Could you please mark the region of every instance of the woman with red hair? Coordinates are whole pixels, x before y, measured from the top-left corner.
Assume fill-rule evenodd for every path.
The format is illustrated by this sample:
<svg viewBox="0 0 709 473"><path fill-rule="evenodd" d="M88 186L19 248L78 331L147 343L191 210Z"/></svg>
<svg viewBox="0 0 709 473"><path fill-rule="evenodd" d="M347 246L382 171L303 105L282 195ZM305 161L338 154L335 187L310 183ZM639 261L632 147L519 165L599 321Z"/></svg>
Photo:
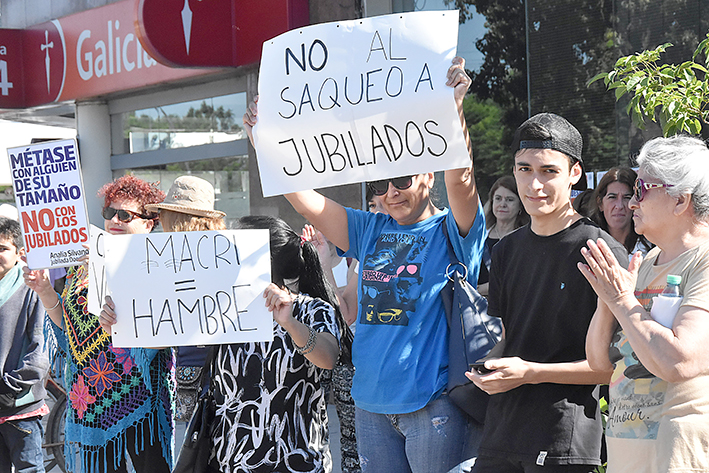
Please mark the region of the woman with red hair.
<svg viewBox="0 0 709 473"><path fill-rule="evenodd" d="M174 402L174 361L171 349L118 348L113 346L110 334L100 326L98 316L88 313L88 266L83 264L70 268L67 277L67 284L61 296L55 292L50 283L47 270L25 270L25 283L38 293L49 317L51 348L63 363L57 363L58 371L63 372L68 395L65 435L65 451L67 471L79 471L87 473L127 472L126 453L130 456L136 472L169 473L172 467L174 440L173 406ZM113 235L124 234L149 233L157 224L158 214L146 210L146 205L161 202L166 194L153 185L128 174L105 185L98 193L105 200L102 212L105 230Z"/></svg>

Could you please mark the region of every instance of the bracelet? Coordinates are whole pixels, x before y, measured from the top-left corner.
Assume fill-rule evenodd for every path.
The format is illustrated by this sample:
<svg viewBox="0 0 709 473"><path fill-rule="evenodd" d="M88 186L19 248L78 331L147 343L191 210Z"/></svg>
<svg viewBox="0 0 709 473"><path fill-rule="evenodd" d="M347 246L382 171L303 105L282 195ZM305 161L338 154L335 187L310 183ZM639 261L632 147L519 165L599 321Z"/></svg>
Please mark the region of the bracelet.
<svg viewBox="0 0 709 473"><path fill-rule="evenodd" d="M52 307L51 308L45 309L47 311L56 309L59 306L61 302L61 298L58 294L57 296L57 300L56 304Z"/></svg>
<svg viewBox="0 0 709 473"><path fill-rule="evenodd" d="M308 325L309 333L308 339L304 347L299 347L294 340L293 344L297 352L303 355L306 355L310 353L314 350L316 342L317 334L314 329Z"/></svg>

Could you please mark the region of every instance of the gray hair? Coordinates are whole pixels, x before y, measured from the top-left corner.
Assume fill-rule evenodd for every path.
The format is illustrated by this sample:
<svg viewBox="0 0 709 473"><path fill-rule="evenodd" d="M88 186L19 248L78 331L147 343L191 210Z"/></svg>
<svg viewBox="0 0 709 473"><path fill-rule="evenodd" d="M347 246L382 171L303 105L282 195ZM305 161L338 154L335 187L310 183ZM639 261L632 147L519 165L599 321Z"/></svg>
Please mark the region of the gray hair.
<svg viewBox="0 0 709 473"><path fill-rule="evenodd" d="M695 217L703 221L709 220L709 149L703 140L686 135L679 135L666 138L660 137L652 139L643 145L637 158L637 163L644 172L666 184L672 184L666 190L669 195L676 198L683 194L690 194Z"/></svg>

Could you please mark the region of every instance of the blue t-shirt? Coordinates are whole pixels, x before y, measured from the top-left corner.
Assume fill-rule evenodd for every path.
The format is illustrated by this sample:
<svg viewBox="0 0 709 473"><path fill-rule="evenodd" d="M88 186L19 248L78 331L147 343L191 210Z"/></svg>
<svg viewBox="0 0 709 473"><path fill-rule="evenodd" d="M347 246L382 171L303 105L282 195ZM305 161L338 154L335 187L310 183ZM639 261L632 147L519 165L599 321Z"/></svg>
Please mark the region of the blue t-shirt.
<svg viewBox="0 0 709 473"><path fill-rule="evenodd" d="M456 255L468 268L468 281L474 285L477 280L481 258L485 225L482 207L478 202L478 213L472 228L465 238L461 237L451 212L447 209L419 223L403 226L387 215L347 209L349 241L350 248L344 255L360 260L358 293L359 301L357 324L353 347L353 362L356 369L353 382L352 395L358 407L371 412L387 414L397 414L413 412L423 407L442 392L447 384L448 354L448 328L440 293L447 281L445 271L450 262L446 240L441 225L446 223Z"/></svg>

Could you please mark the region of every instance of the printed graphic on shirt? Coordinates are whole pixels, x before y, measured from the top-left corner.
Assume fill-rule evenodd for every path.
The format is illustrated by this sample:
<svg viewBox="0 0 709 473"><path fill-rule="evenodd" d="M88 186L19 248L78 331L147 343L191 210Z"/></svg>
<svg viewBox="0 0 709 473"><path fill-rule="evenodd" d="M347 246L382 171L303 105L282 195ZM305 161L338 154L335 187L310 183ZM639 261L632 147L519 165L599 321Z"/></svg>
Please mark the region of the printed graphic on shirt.
<svg viewBox="0 0 709 473"><path fill-rule="evenodd" d="M656 377L646 369L638 359L626 337L620 328L615 334L612 340L609 352L610 360L615 366L610 385L610 391L609 416L606 428L606 436L617 438L644 439L656 439L658 430L660 417L660 411L663 404L668 383ZM652 298L662 292L663 288L648 287L643 291L636 291L636 296L646 310L650 310L652 303Z"/></svg>
<svg viewBox="0 0 709 473"><path fill-rule="evenodd" d="M416 304L422 290L422 282L420 270L427 241L425 237L401 233L383 233L378 239L374 252L365 257L362 269L362 306L360 322L364 324L381 325L409 325L409 313L416 311Z"/></svg>

